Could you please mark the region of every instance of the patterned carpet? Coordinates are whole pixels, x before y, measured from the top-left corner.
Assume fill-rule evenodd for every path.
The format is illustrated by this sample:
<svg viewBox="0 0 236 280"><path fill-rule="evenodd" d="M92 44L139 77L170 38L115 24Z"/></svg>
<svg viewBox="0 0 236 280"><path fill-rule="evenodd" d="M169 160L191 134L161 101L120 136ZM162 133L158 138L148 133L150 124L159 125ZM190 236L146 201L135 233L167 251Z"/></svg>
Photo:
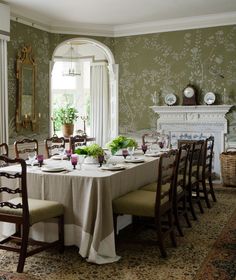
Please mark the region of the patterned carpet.
<svg viewBox="0 0 236 280"><path fill-rule="evenodd" d="M199 222L192 221L193 228L183 228L185 237L177 237L178 247L174 248L167 242L167 248L168 258L164 260L160 257L158 248L153 245L147 245L135 243L129 244L123 242L118 245L117 252L122 257L120 261L116 263L104 265L100 265L89 264L79 256L77 247L67 247L64 254L60 255L55 249L27 258L23 275L14 272L17 264L17 255L10 252L0 251L0 280L23 280L27 279L40 280L54 279L61 280L83 280L91 279L102 280L106 279L119 280L140 280L144 279L151 280L165 279L188 280L213 280L217 279L224 280L235 280L236 274L236 188L227 188L217 187L216 192L218 202L213 204L211 209L204 208L205 214L198 214ZM146 236L152 237L153 231L146 232Z"/></svg>

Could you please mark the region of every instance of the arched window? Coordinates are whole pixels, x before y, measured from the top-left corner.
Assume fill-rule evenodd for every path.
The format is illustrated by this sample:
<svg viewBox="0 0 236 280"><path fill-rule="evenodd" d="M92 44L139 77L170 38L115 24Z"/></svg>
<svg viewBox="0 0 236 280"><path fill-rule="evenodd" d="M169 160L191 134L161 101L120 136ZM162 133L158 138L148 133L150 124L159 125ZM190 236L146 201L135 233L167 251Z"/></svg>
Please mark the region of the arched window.
<svg viewBox="0 0 236 280"><path fill-rule="evenodd" d="M69 105L77 108L79 117L76 122L74 131L75 135L79 130L84 130L84 118L86 122L86 134L96 138L96 142L102 146L112 138L118 135L118 75L117 71L118 67L114 63L114 58L110 50L103 44L95 40L83 38L79 38L66 41L59 45L54 52L52 60L51 79L51 100L50 108L52 116L55 108ZM51 131L60 129L56 123ZM55 132L60 135L60 130Z"/></svg>

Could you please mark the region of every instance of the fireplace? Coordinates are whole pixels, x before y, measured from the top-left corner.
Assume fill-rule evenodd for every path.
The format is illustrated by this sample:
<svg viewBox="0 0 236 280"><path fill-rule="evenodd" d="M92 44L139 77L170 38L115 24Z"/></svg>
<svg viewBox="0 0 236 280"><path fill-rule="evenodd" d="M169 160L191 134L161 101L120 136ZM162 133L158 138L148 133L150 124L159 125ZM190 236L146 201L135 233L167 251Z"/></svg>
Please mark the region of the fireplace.
<svg viewBox="0 0 236 280"><path fill-rule="evenodd" d="M214 136L215 140L214 152L213 167L213 171L216 175L220 175L220 161L219 157L220 153L224 151L225 145L225 135L227 132L227 121L225 117L226 113L228 112L232 105L201 105L197 106L151 106L154 112L159 115L157 122L157 129L169 134L172 147L177 147L177 143L178 139L187 139L191 140L205 139L210 136Z"/></svg>

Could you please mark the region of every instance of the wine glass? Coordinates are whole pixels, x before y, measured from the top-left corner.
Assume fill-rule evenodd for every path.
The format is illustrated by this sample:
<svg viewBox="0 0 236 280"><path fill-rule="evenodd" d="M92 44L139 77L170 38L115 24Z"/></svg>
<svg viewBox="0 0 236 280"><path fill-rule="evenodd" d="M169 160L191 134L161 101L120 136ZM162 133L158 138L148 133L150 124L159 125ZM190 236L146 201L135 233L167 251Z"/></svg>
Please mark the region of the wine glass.
<svg viewBox="0 0 236 280"><path fill-rule="evenodd" d="M59 147L58 150L58 152L61 158L62 161L65 153L65 149L63 147Z"/></svg>
<svg viewBox="0 0 236 280"><path fill-rule="evenodd" d="M72 164L74 169L76 169L77 161L78 163L78 158L76 154L72 154L71 157L71 164Z"/></svg>
<svg viewBox="0 0 236 280"><path fill-rule="evenodd" d="M127 149L123 149L122 152L123 158L124 156L125 160L128 155L129 154Z"/></svg>
<svg viewBox="0 0 236 280"><path fill-rule="evenodd" d="M33 167L35 159L35 155L36 157L35 152L31 152L29 153L28 154L28 160L31 166L32 167Z"/></svg>
<svg viewBox="0 0 236 280"><path fill-rule="evenodd" d="M142 146L141 147L144 154L146 153L147 149L148 148L146 144L142 144Z"/></svg>
<svg viewBox="0 0 236 280"><path fill-rule="evenodd" d="M101 167L104 161L104 155L99 155L98 157L99 167Z"/></svg>
<svg viewBox="0 0 236 280"><path fill-rule="evenodd" d="M71 153L71 149L67 149L69 150L66 150L66 154L69 161L70 160L72 152Z"/></svg>
<svg viewBox="0 0 236 280"><path fill-rule="evenodd" d="M128 147L128 152L130 156L130 160L131 159L133 158L134 150L134 146L130 147Z"/></svg>
<svg viewBox="0 0 236 280"><path fill-rule="evenodd" d="M40 168L41 167L43 163L44 158L43 155L38 155L37 158Z"/></svg>

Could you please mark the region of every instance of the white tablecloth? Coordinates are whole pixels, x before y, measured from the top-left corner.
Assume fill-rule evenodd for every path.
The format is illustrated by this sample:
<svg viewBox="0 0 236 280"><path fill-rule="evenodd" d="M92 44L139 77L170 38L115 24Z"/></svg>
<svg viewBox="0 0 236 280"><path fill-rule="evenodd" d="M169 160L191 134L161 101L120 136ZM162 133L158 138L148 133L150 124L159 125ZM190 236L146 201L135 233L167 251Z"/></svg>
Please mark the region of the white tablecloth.
<svg viewBox="0 0 236 280"><path fill-rule="evenodd" d="M83 165L82 170L79 169L73 170L69 161L63 160L59 161L53 160L46 160L45 164L51 164L54 162L65 167L69 172L54 173L44 172L37 166L27 168L28 197L32 198L52 200L61 202L65 208L65 245L75 245L79 247L79 253L89 261L99 264L107 263L116 261L120 258L116 255L113 222L112 201L113 199L138 188L144 185L156 181L158 170L158 158L145 157L145 163L124 163L123 157L114 157L113 161L117 161L126 166L126 169L121 171L104 171L96 165ZM33 226L31 235L35 238L42 240L51 241L57 237L57 231L56 224L52 223L41 223ZM17 166L11 168L17 171Z"/></svg>

